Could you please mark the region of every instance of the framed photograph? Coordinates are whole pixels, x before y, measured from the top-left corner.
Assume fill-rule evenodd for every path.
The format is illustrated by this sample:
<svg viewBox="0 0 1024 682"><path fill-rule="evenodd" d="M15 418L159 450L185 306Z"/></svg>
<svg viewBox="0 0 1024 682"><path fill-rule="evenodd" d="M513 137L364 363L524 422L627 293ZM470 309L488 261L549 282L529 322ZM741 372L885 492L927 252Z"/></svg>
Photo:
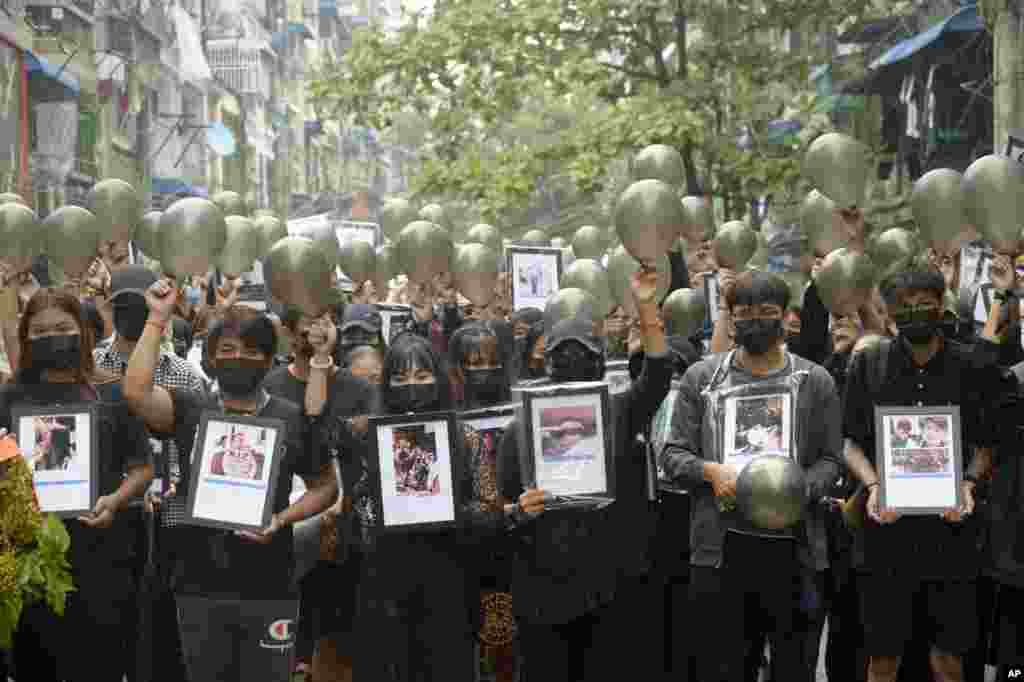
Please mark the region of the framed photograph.
<svg viewBox="0 0 1024 682"><path fill-rule="evenodd" d="M459 420L476 431L481 440L481 450L482 456L491 466L496 467L499 445L507 427L514 419L518 405L514 402L490 407L464 411L459 414Z"/></svg>
<svg viewBox="0 0 1024 682"><path fill-rule="evenodd" d="M631 387L632 381L629 374L628 364L628 360L612 360L606 362L605 382L609 385L609 390L612 395L617 395L626 391Z"/></svg>
<svg viewBox="0 0 1024 682"><path fill-rule="evenodd" d="M412 313L411 306L394 304L378 304L377 309L381 317L381 329L382 337L386 344L390 345L391 340L396 336L409 327L412 322Z"/></svg>
<svg viewBox="0 0 1024 682"><path fill-rule="evenodd" d="M562 250L558 248L518 246L508 246L506 250L507 265L512 285L512 307L514 311L530 307L544 310L547 299L550 295L558 291L562 268Z"/></svg>
<svg viewBox="0 0 1024 682"><path fill-rule="evenodd" d="M879 493L881 506L907 515L941 513L949 509L959 508L962 501L961 485L962 473L960 406L912 407L875 407L876 435L876 466L880 479Z"/></svg>
<svg viewBox="0 0 1024 682"><path fill-rule="evenodd" d="M186 508L186 524L232 530L261 530L270 524L281 460L284 454L286 429L284 421L275 419L229 416L210 411L203 414L198 427Z"/></svg>
<svg viewBox="0 0 1024 682"><path fill-rule="evenodd" d="M987 321L992 299L992 289L990 271L994 253L985 243L976 241L962 246L961 253L959 280L959 316L962 321L971 321L979 328Z"/></svg>
<svg viewBox="0 0 1024 682"><path fill-rule="evenodd" d="M62 517L76 517L92 511L99 496L99 451L97 427L98 412L94 404L82 403L51 407L25 405L12 408L12 419L19 449L27 459L32 474L41 511L54 513Z"/></svg>
<svg viewBox="0 0 1024 682"><path fill-rule="evenodd" d="M706 326L712 326L718 321L719 317L720 293L718 275L716 272L703 272L704 284L704 293L707 313L706 322Z"/></svg>
<svg viewBox="0 0 1024 682"><path fill-rule="evenodd" d="M1024 164L1024 130L1020 129L1016 129L1008 131L1005 153L1006 156L1020 163Z"/></svg>
<svg viewBox="0 0 1024 682"><path fill-rule="evenodd" d="M458 522L461 514L455 485L461 478L461 463L455 455L456 422L454 411L427 414L375 417L370 419L371 451L377 458L374 486L378 530L386 531L404 531L451 526Z"/></svg>
<svg viewBox="0 0 1024 682"><path fill-rule="evenodd" d="M542 489L556 496L614 497L614 478L613 451L610 421L610 393L608 385L602 382L580 382L525 389L521 393L523 400L523 424L526 446L522 451L523 462L521 466L525 487Z"/></svg>
<svg viewBox="0 0 1024 682"><path fill-rule="evenodd" d="M733 466L738 471L742 471L745 466L758 457L770 455L793 457L795 452L792 418L792 393L776 392L737 395L724 398L723 453L723 463Z"/></svg>

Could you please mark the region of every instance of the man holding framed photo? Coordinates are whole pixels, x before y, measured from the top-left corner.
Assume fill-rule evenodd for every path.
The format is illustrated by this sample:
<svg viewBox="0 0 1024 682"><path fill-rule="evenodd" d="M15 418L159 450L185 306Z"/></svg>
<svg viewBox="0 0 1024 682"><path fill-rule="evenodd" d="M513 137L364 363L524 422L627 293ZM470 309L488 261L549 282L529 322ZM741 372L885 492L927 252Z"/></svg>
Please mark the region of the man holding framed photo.
<svg viewBox="0 0 1024 682"><path fill-rule="evenodd" d="M819 501L839 475L841 450L840 407L832 378L824 368L786 351L783 342L783 318L791 292L783 279L757 270L740 274L723 292L729 315L735 321L737 350L708 357L687 369L680 386L671 431L659 461L668 480L691 493L691 550L690 601L694 613L716 613L717 627L700 628L691 646L697 662L697 678L703 682L733 682L744 679L744 662L762 644L761 633L767 631L772 653L772 680L810 680L798 631L801 603L800 576L821 574L827 566L827 544ZM742 465L761 455L781 452L797 461L805 472L808 503L802 523L779 530L756 529L735 511L736 486Z"/></svg>
<svg viewBox="0 0 1024 682"><path fill-rule="evenodd" d="M979 571L978 528L972 521L975 484L991 474L993 429L986 419L985 407L1008 386L995 364L995 347L991 341L999 315L992 315L976 345L960 345L942 334L944 279L936 270L910 270L893 274L881 284L883 298L899 332L897 338L863 350L852 357L844 394L844 456L850 472L869 490L866 524L855 540L854 565L857 569L866 654L870 657L868 682L892 682L897 679L901 657L917 626L931 641L930 663L939 680L956 682L964 679L961 656L977 644L978 630L976 579ZM885 507L892 497L880 487L891 480L884 470L891 446L878 451L876 416L882 406L898 415L890 420L891 442L925 442L930 422L921 424L920 433L912 434L913 420L900 419L898 408L916 409L960 407L960 428L950 436L959 442L963 460L963 479L949 497L961 502L940 513L904 515ZM998 256L992 266L992 283L1002 295L1014 287L1014 269L1006 256ZM923 478L911 484L924 486L922 493L931 492L933 478Z"/></svg>
<svg viewBox="0 0 1024 682"><path fill-rule="evenodd" d="M166 536L165 548L171 557L182 642L191 680L231 679L280 680L289 676L297 605L290 580L294 562L291 525L326 510L337 497L337 483L329 464L320 461L309 441L306 421L299 406L268 394L261 386L272 364L277 344L276 330L266 315L243 306L231 306L207 337L207 358L221 392L213 396L153 385L163 331L173 314L176 291L167 281L157 281L145 293L149 316L126 369L123 392L130 407L156 433L174 434L180 453L194 453L181 461L182 480L194 480L189 471L205 460L193 450L203 418L276 420L284 425L285 438L277 452L279 471L268 499L272 511L270 525L258 531L228 531L198 526L180 526ZM288 504L294 474L303 478L308 489L294 504Z"/></svg>

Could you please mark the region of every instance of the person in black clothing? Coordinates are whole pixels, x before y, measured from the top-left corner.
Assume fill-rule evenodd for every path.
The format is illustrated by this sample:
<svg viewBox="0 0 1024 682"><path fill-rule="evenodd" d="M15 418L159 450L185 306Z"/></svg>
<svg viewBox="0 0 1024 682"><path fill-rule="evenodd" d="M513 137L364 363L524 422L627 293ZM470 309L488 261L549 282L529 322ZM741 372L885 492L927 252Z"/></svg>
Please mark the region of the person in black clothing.
<svg viewBox="0 0 1024 682"><path fill-rule="evenodd" d="M294 306L287 306L281 317L282 325L292 340L293 359L289 365L271 370L262 386L271 395L285 399L303 407L313 433L313 443L321 443L325 437L320 433L325 421L370 415L375 401L374 392L368 384L345 370L335 368L331 353L335 346L335 325L326 317L315 320ZM339 563L320 560L306 576L298 576L300 583L300 658L312 648L312 673L314 678L345 679L351 675L351 633L356 585L358 581L358 556L349 554L346 547L341 547L341 556L345 559ZM318 522L346 523L343 507L350 507L342 497Z"/></svg>
<svg viewBox="0 0 1024 682"><path fill-rule="evenodd" d="M92 512L64 522L71 539L69 555L75 590L68 594L64 617L55 616L43 602L26 606L14 637L13 657L19 680L46 682L119 682L132 661L128 643L135 639L131 627L135 606L133 585L136 557L135 529L118 515L130 499L141 495L152 478L151 451L145 428L121 400L117 376L95 373L92 354L93 332L84 322L79 301L64 291L44 288L30 298L19 325L20 365L15 383L0 387L0 427L15 434L19 428L11 414L14 407L88 403L98 407L98 451L91 454L99 459L99 497Z"/></svg>
<svg viewBox="0 0 1024 682"><path fill-rule="evenodd" d="M662 668L655 649L662 622L656 617L663 595L649 588L647 577L651 539L656 520L648 500L646 447L636 442L667 393L671 376L671 361L656 310L656 272L642 270L633 275L632 287L640 318L646 356L643 375L628 391L612 397L616 501L605 509L581 507L545 510L545 490L527 489L520 471L520 449L515 422L509 425L500 445L498 465L499 490L505 504L514 507L521 519L515 532L518 557L513 572L513 603L528 680L574 681L633 677L650 680ZM546 334L545 356L551 383L600 380L604 373L604 344L600 335L601 319L585 307L572 319L552 320ZM630 641L629 656L621 652L621 644Z"/></svg>
<svg viewBox="0 0 1024 682"><path fill-rule="evenodd" d="M991 474L993 432L983 407L1002 392L1005 381L995 365L989 327L975 346L959 345L942 335L944 280L939 272L913 270L893 274L882 285L882 295L899 332L898 338L854 354L849 368L843 404L844 413L845 457L849 471L868 489L867 522L856 538L855 557L870 682L888 682L896 679L905 645L910 641L915 625L931 636L931 667L942 680L963 680L961 655L975 645L978 630L976 579L978 574L977 527L972 521L975 484ZM874 407L881 405L956 405L960 407L964 465L961 508L948 510L940 517L903 517L879 505L879 480L876 468ZM927 623L915 623L915 601L922 607L917 615L928 615ZM884 367L884 379L874 376Z"/></svg>
<svg viewBox="0 0 1024 682"><path fill-rule="evenodd" d="M497 404L509 400L509 380L505 370L501 344L497 335L487 322L474 322L461 326L449 340L449 357L457 395L461 395L460 406L465 410Z"/></svg>
<svg viewBox="0 0 1024 682"><path fill-rule="evenodd" d="M346 306L339 326L337 356L339 366L343 366L343 362L349 351L359 346L367 345L383 349L385 345L382 335L382 323L381 316L374 304L353 304Z"/></svg>
<svg viewBox="0 0 1024 682"><path fill-rule="evenodd" d="M273 325L266 315L240 305L228 308L220 325L211 330L207 343L210 366L220 389L215 397L152 385L163 332L173 313L177 291L166 281L157 281L145 292L150 314L131 357L124 380L124 396L133 410L157 433L173 434L181 453L192 453L198 427L204 414L235 415L281 420L285 427L283 449L279 454L279 474L271 502L273 513L268 527L256 532L229 532L195 526L174 527L165 537L166 564L171 565L185 657L191 682L211 682L222 679L281 680L290 675L290 656L280 654L293 646L286 627L274 633L270 647L261 646L272 623L296 620L297 604L292 586L293 556L292 524L326 510L337 498L337 482L321 448L313 448L300 406L269 394L261 387L273 360L278 340ZM289 499L295 474L305 480L306 492L292 504ZM181 461L182 480L190 480L190 460Z"/></svg>

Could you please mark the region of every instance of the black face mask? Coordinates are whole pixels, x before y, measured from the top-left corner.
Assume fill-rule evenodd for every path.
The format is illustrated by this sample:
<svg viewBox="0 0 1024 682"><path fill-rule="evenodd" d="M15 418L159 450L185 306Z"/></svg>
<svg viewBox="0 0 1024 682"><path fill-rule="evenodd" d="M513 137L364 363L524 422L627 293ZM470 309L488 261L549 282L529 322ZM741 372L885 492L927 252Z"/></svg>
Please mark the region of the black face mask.
<svg viewBox="0 0 1024 682"><path fill-rule="evenodd" d="M390 412L401 414L411 412L424 412L439 407L439 397L437 382L428 384L407 384L396 386L387 386L384 392L385 402Z"/></svg>
<svg viewBox="0 0 1024 682"><path fill-rule="evenodd" d="M893 316L900 336L904 338L912 345L926 345L936 336L942 333L942 321L940 317L941 313L933 310L921 310L909 312L901 312Z"/></svg>
<svg viewBox="0 0 1024 682"><path fill-rule="evenodd" d="M599 381L603 378L605 369L604 357L593 352L579 342L568 342L561 344L555 349L546 354L547 373L552 380L560 382L583 381Z"/></svg>
<svg viewBox="0 0 1024 682"><path fill-rule="evenodd" d="M144 305L115 305L113 309L114 325L118 335L129 341L134 342L141 338L148 315L148 308Z"/></svg>
<svg viewBox="0 0 1024 682"><path fill-rule="evenodd" d="M753 318L746 320L739 320L735 321L736 335L736 344L754 355L760 355L769 351L779 340L783 336L782 319Z"/></svg>
<svg viewBox="0 0 1024 682"><path fill-rule="evenodd" d="M38 371L49 370L67 370L79 368L81 363L81 339L79 334L62 334L42 337L30 340L33 369Z"/></svg>
<svg viewBox="0 0 1024 682"><path fill-rule="evenodd" d="M852 353L848 351L847 352L833 353L825 360L824 367L834 379L845 375L849 364Z"/></svg>
<svg viewBox="0 0 1024 682"><path fill-rule="evenodd" d="M230 360L218 360L213 368L213 375L216 379L221 392L229 396L251 396L258 390L269 369L264 362L245 359L234 359Z"/></svg>
<svg viewBox="0 0 1024 682"><path fill-rule="evenodd" d="M465 369L465 398L467 403L480 406L488 405L496 403L502 398L505 378L503 368L488 368L484 369Z"/></svg>

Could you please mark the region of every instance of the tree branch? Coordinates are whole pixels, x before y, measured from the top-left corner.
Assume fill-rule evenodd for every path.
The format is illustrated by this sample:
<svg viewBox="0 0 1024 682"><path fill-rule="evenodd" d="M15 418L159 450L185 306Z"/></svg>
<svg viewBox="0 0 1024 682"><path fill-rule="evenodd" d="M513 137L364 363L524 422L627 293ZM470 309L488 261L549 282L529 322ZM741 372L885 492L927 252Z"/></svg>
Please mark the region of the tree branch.
<svg viewBox="0 0 1024 682"><path fill-rule="evenodd" d="M605 62L597 61L597 65L601 66L608 69L620 72L635 78L657 82L661 82L660 78L656 75L648 72L639 71L625 67Z"/></svg>

